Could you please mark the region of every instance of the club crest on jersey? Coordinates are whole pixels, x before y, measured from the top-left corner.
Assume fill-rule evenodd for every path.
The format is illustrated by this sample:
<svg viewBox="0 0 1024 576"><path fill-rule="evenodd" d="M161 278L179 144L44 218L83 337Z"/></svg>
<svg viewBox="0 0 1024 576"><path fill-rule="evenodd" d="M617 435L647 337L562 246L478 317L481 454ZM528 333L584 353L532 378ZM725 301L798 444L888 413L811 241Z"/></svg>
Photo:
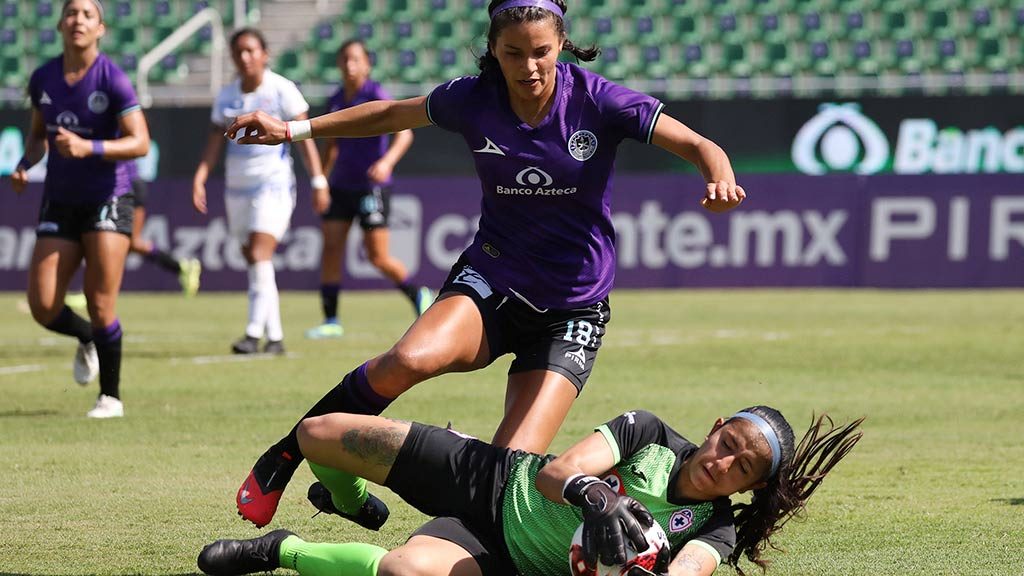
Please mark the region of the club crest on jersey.
<svg viewBox="0 0 1024 576"><path fill-rule="evenodd" d="M568 143L568 150L572 157L577 160L582 162L588 160L595 154L598 147L598 140L595 134L587 130L579 130L570 136Z"/></svg>
<svg viewBox="0 0 1024 576"><path fill-rule="evenodd" d="M107 111L109 107L109 97L104 91L94 91L89 96L87 102L89 110L95 114L101 114Z"/></svg>
<svg viewBox="0 0 1024 576"><path fill-rule="evenodd" d="M685 531L692 526L694 517L692 510L688 509L681 509L672 514L669 523L670 532L676 533Z"/></svg>
<svg viewBox="0 0 1024 576"><path fill-rule="evenodd" d="M76 114L70 111L64 111L57 115L56 120L56 125L66 128L77 127L79 124L79 120Z"/></svg>
<svg viewBox="0 0 1024 576"><path fill-rule="evenodd" d="M625 487L616 469L613 469L607 474L600 479L610 486L617 494L624 495L626 494Z"/></svg>

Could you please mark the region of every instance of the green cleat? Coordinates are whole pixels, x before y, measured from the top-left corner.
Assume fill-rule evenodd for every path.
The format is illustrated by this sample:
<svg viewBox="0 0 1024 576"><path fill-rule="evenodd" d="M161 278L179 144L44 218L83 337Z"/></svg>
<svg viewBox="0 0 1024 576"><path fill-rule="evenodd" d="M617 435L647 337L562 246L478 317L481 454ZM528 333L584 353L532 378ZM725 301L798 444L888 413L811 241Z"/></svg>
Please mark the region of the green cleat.
<svg viewBox="0 0 1024 576"><path fill-rule="evenodd" d="M416 310L417 316L422 316L434 301L435 297L434 293L428 288L424 286L419 288L416 293L414 304Z"/></svg>
<svg viewBox="0 0 1024 576"><path fill-rule="evenodd" d="M200 261L194 257L189 259L183 259L179 261L180 270L179 275L179 281L183 294L187 297L192 297L196 295L200 286L200 279L202 267Z"/></svg>
<svg viewBox="0 0 1024 576"><path fill-rule="evenodd" d="M70 293L66 294L64 302L69 307L76 310L84 310L87 306L87 299L84 293L78 292L74 293Z"/></svg>
<svg viewBox="0 0 1024 576"><path fill-rule="evenodd" d="M339 322L325 322L325 323L310 329L305 332L306 338L315 340L341 338L345 332L342 326Z"/></svg>

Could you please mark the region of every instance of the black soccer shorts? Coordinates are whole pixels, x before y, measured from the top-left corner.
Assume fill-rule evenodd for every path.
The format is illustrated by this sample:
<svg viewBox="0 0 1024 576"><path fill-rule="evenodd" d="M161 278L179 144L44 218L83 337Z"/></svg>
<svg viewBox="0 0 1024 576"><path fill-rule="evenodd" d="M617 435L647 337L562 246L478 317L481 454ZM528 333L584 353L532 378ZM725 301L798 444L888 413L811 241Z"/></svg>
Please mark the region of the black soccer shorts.
<svg viewBox="0 0 1024 576"><path fill-rule="evenodd" d="M481 313L490 351L490 362L507 353L513 353L516 357L509 368L509 374L539 369L552 371L563 375L581 392L594 366L611 314L608 297L590 306L580 308L539 310L515 296L505 296L492 289L487 280L460 257L441 289L441 293L454 292L466 295L473 299Z"/></svg>
<svg viewBox="0 0 1024 576"><path fill-rule="evenodd" d="M119 197L114 197L100 203L74 204L65 203L44 199L40 208L39 223L36 229L37 237L57 237L79 242L84 233L106 231L119 233L130 237L132 232L134 205L134 195L129 193Z"/></svg>

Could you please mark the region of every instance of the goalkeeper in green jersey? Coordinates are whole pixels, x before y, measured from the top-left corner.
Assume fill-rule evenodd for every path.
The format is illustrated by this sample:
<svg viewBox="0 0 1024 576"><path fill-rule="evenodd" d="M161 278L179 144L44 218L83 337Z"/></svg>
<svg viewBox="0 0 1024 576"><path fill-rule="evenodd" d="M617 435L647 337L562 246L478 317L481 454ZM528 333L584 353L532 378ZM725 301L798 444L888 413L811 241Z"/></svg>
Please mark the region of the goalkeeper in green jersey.
<svg viewBox="0 0 1024 576"><path fill-rule="evenodd" d="M672 551L655 566L655 573L674 575L710 575L722 561L738 569L741 556L764 569L763 553L786 520L801 509L828 472L851 450L861 436L860 419L839 427L824 415L815 419L799 444L782 414L767 406L754 406L715 421L702 445L692 444L651 413L631 410L611 420L558 457L501 448L447 429L371 416L338 413L305 419L297 432L301 449L318 481L310 487L309 500L321 511L351 517L365 497L365 479L388 487L419 511L442 519L429 522L393 551L362 543L308 543L284 529L251 540L219 540L203 548L197 563L204 573L219 576L289 568L304 576L390 576L394 575L507 576L551 576L570 573L568 555L574 531L583 522L583 559L587 566L623 564L627 546L646 550L644 530L656 521L668 536ZM749 504L732 504L729 495L752 490ZM650 574L645 569L634 567L635 574Z"/></svg>

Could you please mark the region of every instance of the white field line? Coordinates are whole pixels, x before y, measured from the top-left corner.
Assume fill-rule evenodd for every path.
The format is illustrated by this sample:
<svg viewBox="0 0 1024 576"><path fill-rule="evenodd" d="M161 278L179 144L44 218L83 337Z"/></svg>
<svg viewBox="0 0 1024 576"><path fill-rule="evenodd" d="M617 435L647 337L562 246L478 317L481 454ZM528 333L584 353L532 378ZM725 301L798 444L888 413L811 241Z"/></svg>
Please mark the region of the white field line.
<svg viewBox="0 0 1024 576"><path fill-rule="evenodd" d="M47 369L47 366L36 364L30 364L28 365L0 366L0 376L12 375L25 373L42 371Z"/></svg>
<svg viewBox="0 0 1024 576"><path fill-rule="evenodd" d="M281 356L262 354L241 355L235 354L228 355L201 356L191 357L177 357L171 359L171 364L178 364L189 363L197 365L206 365L230 363L240 363L278 359ZM284 357L288 359L300 358L298 354L286 353Z"/></svg>

